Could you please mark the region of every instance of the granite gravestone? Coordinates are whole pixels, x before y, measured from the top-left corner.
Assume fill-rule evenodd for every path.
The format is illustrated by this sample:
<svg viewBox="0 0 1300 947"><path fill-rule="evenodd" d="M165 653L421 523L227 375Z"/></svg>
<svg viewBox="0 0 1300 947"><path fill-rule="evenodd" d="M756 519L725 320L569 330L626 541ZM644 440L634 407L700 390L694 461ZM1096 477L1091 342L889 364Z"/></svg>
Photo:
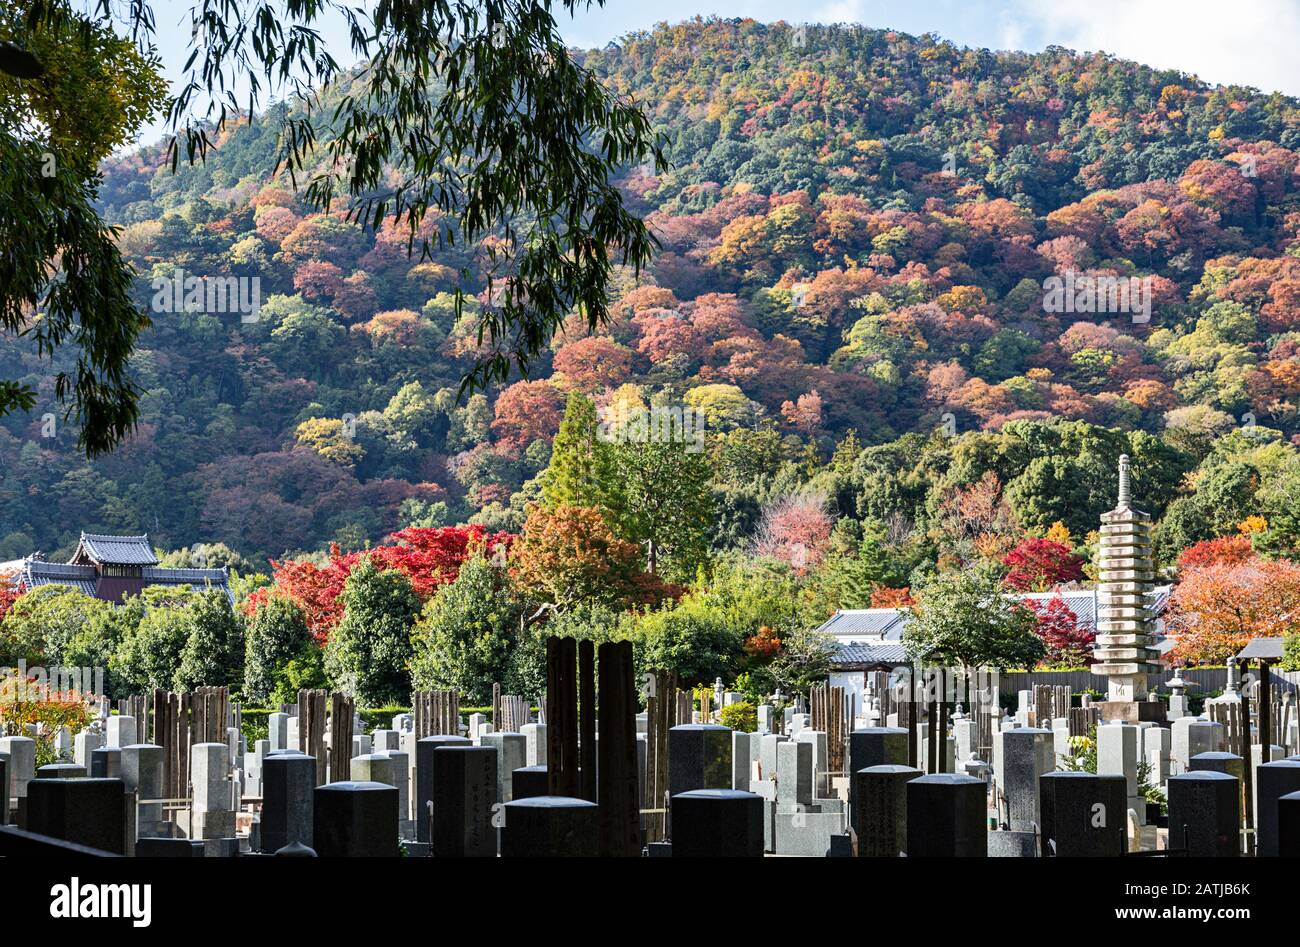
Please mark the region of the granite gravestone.
<svg viewBox="0 0 1300 947"><path fill-rule="evenodd" d="M432 735L416 741L416 766L414 810L417 841L430 842L431 805L434 801L434 788L436 767L440 758L435 757L435 751L442 747L463 746L470 746L472 742L468 738L452 735ZM431 807L436 810L436 803Z"/></svg>
<svg viewBox="0 0 1300 947"><path fill-rule="evenodd" d="M959 774L927 774L906 783L907 857L986 857L988 853L987 828L986 784L981 779Z"/></svg>
<svg viewBox="0 0 1300 947"><path fill-rule="evenodd" d="M432 838L433 854L437 857L495 857L497 853L497 833L492 819L497 790L497 752L493 747L472 746L444 746L437 749L433 790L434 805Z"/></svg>
<svg viewBox="0 0 1300 947"><path fill-rule="evenodd" d="M732 745L731 730L725 726L709 724L690 724L673 727L669 730L669 790L672 795L698 789L730 789L732 783L731 754Z"/></svg>
<svg viewBox="0 0 1300 947"><path fill-rule="evenodd" d="M515 798L505 805L505 824L501 832L501 856L506 857L596 857L599 853L598 805L586 800L564 797L541 795ZM541 770L545 781L545 767L534 767ZM519 768L516 774L527 768Z"/></svg>
<svg viewBox="0 0 1300 947"><path fill-rule="evenodd" d="M906 848L907 783L924 775L919 769L899 764L884 764L865 768L855 773L853 791L858 807L853 822L856 826L859 857L898 857Z"/></svg>
<svg viewBox="0 0 1300 947"><path fill-rule="evenodd" d="M264 797L260 829L262 851L272 853L293 842L313 847L313 806L316 772L315 757L293 750L278 750L269 752L263 762L262 779Z"/></svg>
<svg viewBox="0 0 1300 947"><path fill-rule="evenodd" d="M1123 775L1102 776L1080 771L1059 771L1045 774L1039 779L1042 855L1061 857L1120 857L1124 852L1127 827L1127 781Z"/></svg>
<svg viewBox="0 0 1300 947"><path fill-rule="evenodd" d="M763 800L756 794L730 789L701 789L675 794L671 798L672 857L762 857L764 847Z"/></svg>
<svg viewBox="0 0 1300 947"><path fill-rule="evenodd" d="M315 788L313 795L313 847L319 857L393 857L398 855L397 788L373 782L336 782Z"/></svg>
<svg viewBox="0 0 1300 947"><path fill-rule="evenodd" d="M78 778L33 780L29 785L26 806L26 829L31 832L119 855L126 854L126 789L121 779Z"/></svg>
<svg viewBox="0 0 1300 947"><path fill-rule="evenodd" d="M1184 849L1188 857L1236 857L1240 852L1240 812L1241 784L1235 776L1213 771L1198 771L1171 776L1167 782L1169 847L1173 850Z"/></svg>

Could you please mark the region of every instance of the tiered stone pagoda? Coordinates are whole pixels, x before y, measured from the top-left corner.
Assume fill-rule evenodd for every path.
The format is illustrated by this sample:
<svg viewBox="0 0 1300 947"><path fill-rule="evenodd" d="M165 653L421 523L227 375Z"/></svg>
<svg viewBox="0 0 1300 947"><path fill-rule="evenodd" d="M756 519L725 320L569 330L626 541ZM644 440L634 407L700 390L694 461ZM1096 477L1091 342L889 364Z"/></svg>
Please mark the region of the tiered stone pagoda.
<svg viewBox="0 0 1300 947"><path fill-rule="evenodd" d="M1124 454L1119 461L1118 503L1115 509L1102 515L1100 533L1097 636L1095 641L1093 673L1108 677L1108 699L1100 703L1102 719L1132 722L1164 719L1163 703L1148 700L1149 675L1161 672L1156 646L1155 619L1148 606L1148 595L1153 585L1155 572L1151 549L1151 515L1132 508L1129 458Z"/></svg>

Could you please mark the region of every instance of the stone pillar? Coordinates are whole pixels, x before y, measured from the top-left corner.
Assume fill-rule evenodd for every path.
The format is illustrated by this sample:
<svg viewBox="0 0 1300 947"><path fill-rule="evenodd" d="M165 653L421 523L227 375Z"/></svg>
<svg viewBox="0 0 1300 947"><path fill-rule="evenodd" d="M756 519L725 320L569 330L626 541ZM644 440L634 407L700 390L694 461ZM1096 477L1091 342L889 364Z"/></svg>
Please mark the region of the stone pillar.
<svg viewBox="0 0 1300 947"><path fill-rule="evenodd" d="M1057 771L1039 777L1042 854L1060 857L1119 857L1124 853L1127 841L1127 779L1122 776L1101 776L1079 771Z"/></svg>
<svg viewBox="0 0 1300 947"><path fill-rule="evenodd" d="M994 778L999 791L1004 799L1009 829L1014 832L1032 832L1040 823L1039 796L1039 777L1055 769L1054 735L1050 729L1022 727L1014 730L997 732L993 734ZM1004 811L999 803L999 815Z"/></svg>
<svg viewBox="0 0 1300 947"><path fill-rule="evenodd" d="M435 779L436 767L441 758L436 757L435 751L441 747L464 746L472 745L467 738L454 735L433 735L416 740L416 768L414 810L414 817L416 824L416 838L422 842L430 842L431 806L435 799Z"/></svg>
<svg viewBox="0 0 1300 947"><path fill-rule="evenodd" d="M109 746L122 747L138 743L136 720L132 715L117 715L108 717L105 726L105 745Z"/></svg>
<svg viewBox="0 0 1300 947"><path fill-rule="evenodd" d="M119 855L126 855L126 820L125 787L121 779L80 778L76 779L49 779L33 780L29 785L26 806L26 827L28 831Z"/></svg>
<svg viewBox="0 0 1300 947"><path fill-rule="evenodd" d="M871 727L853 730L849 736L849 771L855 774L864 769L884 765L908 765L908 732L905 728ZM860 832L856 821L859 810L856 797L857 783L856 778L850 782L850 818L852 827Z"/></svg>
<svg viewBox="0 0 1300 947"><path fill-rule="evenodd" d="M228 746L224 743L197 743L191 747L191 781L193 798L190 814L191 839L200 840L228 839L235 836L235 824L230 781L226 778L229 771Z"/></svg>
<svg viewBox="0 0 1300 947"><path fill-rule="evenodd" d="M295 750L271 751L263 762L262 778L264 798L260 830L262 851L273 853L293 842L313 848L313 803L316 774L316 761L314 757Z"/></svg>
<svg viewBox="0 0 1300 947"><path fill-rule="evenodd" d="M24 736L0 737L0 753L8 756L7 768L9 776L8 796L12 804L27 797L27 785L35 776L35 742L32 738Z"/></svg>
<svg viewBox="0 0 1300 947"><path fill-rule="evenodd" d="M671 798L672 857L762 857L764 845L763 810L762 799L757 794L728 789L703 789L674 794ZM807 744L790 743L786 746L807 746Z"/></svg>
<svg viewBox="0 0 1300 947"><path fill-rule="evenodd" d="M1240 854L1241 798L1241 783L1235 776L1213 771L1187 772L1171 777L1167 782L1169 811L1169 846L1172 851L1186 847L1188 857L1235 857Z"/></svg>
<svg viewBox="0 0 1300 947"><path fill-rule="evenodd" d="M90 760L89 775L98 778L122 778L121 762L122 758L122 749L115 747L101 747L94 748L90 753Z"/></svg>
<svg viewBox="0 0 1300 947"><path fill-rule="evenodd" d="M1139 824L1145 824L1145 799L1141 796L1138 780L1138 752L1139 728L1133 725L1115 721L1097 726L1097 770L1099 775L1120 775L1125 777L1127 785L1128 808L1136 812Z"/></svg>
<svg viewBox="0 0 1300 947"><path fill-rule="evenodd" d="M752 763L757 760L760 747L759 734L740 731L734 731L732 735L732 781L731 788L743 791L749 791L752 771Z"/></svg>
<svg viewBox="0 0 1300 947"><path fill-rule="evenodd" d="M87 774L85 768L75 763L51 763L38 768L35 779L68 779L85 778Z"/></svg>
<svg viewBox="0 0 1300 947"><path fill-rule="evenodd" d="M987 830L986 786L982 780L959 774L930 774L913 779L906 784L907 853L909 857L986 857L988 853Z"/></svg>
<svg viewBox="0 0 1300 947"><path fill-rule="evenodd" d="M1217 772L1233 776L1240 780L1244 777L1244 763L1243 758L1235 754L1224 752L1206 752L1192 757L1187 772Z"/></svg>
<svg viewBox="0 0 1300 947"><path fill-rule="evenodd" d="M1171 774L1170 768L1172 741L1172 731L1168 728L1152 726L1143 729L1142 734L1145 760L1150 768L1151 781L1155 786L1163 785Z"/></svg>
<svg viewBox="0 0 1300 947"><path fill-rule="evenodd" d="M547 725L543 723L530 723L522 726L521 731L525 738L526 753L525 765L530 767L547 765L547 752L548 748Z"/></svg>
<svg viewBox="0 0 1300 947"><path fill-rule="evenodd" d="M497 788L497 753L492 747L458 746L441 746L436 751L433 792L435 800L432 839L434 857L495 857L497 853L497 833L493 823L493 809Z"/></svg>
<svg viewBox="0 0 1300 947"><path fill-rule="evenodd" d="M511 774L512 784L512 800L519 800L539 797L548 795L548 787L547 770L545 766L529 766L515 769ZM554 797L558 798L570 798L568 797Z"/></svg>
<svg viewBox="0 0 1300 947"><path fill-rule="evenodd" d="M1257 852L1258 857L1277 857L1279 853L1278 801L1282 796L1300 791L1300 761L1288 759L1264 764L1256 768L1255 773Z"/></svg>
<svg viewBox="0 0 1300 947"><path fill-rule="evenodd" d="M289 723L290 717L287 713L279 712L273 712L268 715L268 739L270 751L298 749L296 739L292 746L289 741Z"/></svg>
<svg viewBox="0 0 1300 947"><path fill-rule="evenodd" d="M813 747L808 743L797 740L782 742L778 747L777 764L777 788L776 803L778 812L805 811L813 802Z"/></svg>
<svg viewBox="0 0 1300 947"><path fill-rule="evenodd" d="M590 801L574 798L541 795L515 798L505 805L505 824L501 832L501 857L595 857L599 855L598 834L598 806ZM514 774L540 770L545 789L545 767L518 768Z"/></svg>
<svg viewBox="0 0 1300 947"><path fill-rule="evenodd" d="M86 768L90 773L91 765L91 752L103 745L104 739L103 735L100 731L87 728L77 733L74 739L74 761Z"/></svg>
<svg viewBox="0 0 1300 947"><path fill-rule="evenodd" d="M398 856L397 789L375 782L337 782L315 788L313 795L313 848L320 857L394 857Z"/></svg>
<svg viewBox="0 0 1300 947"><path fill-rule="evenodd" d="M859 857L898 857L906 848L907 783L923 775L919 769L899 764L882 764L861 769L854 773L852 791L857 803L857 810L851 818L856 828Z"/></svg>
<svg viewBox="0 0 1300 947"><path fill-rule="evenodd" d="M171 834L171 826L166 823L166 813L163 802L149 802L140 800L158 800L164 798L164 748L153 744L133 744L118 749L121 776L128 792L134 793L137 803L136 835L142 837L151 837ZM97 750L92 755L102 757L107 772L111 772L112 759L110 754L117 748L108 747Z"/></svg>
<svg viewBox="0 0 1300 947"><path fill-rule="evenodd" d="M1191 758L1201 754L1221 751L1225 727L1220 723L1189 717L1183 717L1172 722L1171 729L1171 775L1189 771Z"/></svg>
<svg viewBox="0 0 1300 947"><path fill-rule="evenodd" d="M669 731L669 790L671 795L697 789L729 789L732 781L731 756L731 729L720 725L706 724L689 724L672 727Z"/></svg>
<svg viewBox="0 0 1300 947"><path fill-rule="evenodd" d="M521 733L496 731L483 734L480 738L480 745L493 748L497 754L498 787L496 801L504 803L512 800L512 775L514 771L526 765L526 737Z"/></svg>

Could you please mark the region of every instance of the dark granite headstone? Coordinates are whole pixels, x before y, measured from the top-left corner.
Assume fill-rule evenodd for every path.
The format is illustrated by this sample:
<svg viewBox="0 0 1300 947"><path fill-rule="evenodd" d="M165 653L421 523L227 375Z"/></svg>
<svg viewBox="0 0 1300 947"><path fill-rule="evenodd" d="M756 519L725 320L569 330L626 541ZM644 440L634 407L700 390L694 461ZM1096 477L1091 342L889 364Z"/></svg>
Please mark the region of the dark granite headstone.
<svg viewBox="0 0 1300 947"><path fill-rule="evenodd" d="M910 781L923 775L919 769L901 764L882 764L864 768L855 772L851 789L858 806L853 822L856 827L859 857L897 857L905 850L907 825L906 785Z"/></svg>
<svg viewBox="0 0 1300 947"><path fill-rule="evenodd" d="M314 756L291 750L277 750L264 756L262 774L263 803L260 827L260 851L274 853L295 841L309 847L313 844L313 803L316 775L316 760Z"/></svg>
<svg viewBox="0 0 1300 947"><path fill-rule="evenodd" d="M372 782L335 782L313 789L313 829L314 849L320 857L392 857L398 855L398 790L394 787Z"/></svg>
<svg viewBox="0 0 1300 947"><path fill-rule="evenodd" d="M472 742L468 738L452 735L433 735L421 739L416 743L414 816L416 824L416 837L419 842L430 842L430 802L434 800L435 758L435 751L441 747L454 746L470 746Z"/></svg>
<svg viewBox="0 0 1300 947"><path fill-rule="evenodd" d="M544 764L539 766L521 767L514 770L511 775L512 783L512 799L517 800L548 795L548 785L547 768Z"/></svg>
<svg viewBox="0 0 1300 947"><path fill-rule="evenodd" d="M28 782L25 830L120 855L125 854L126 832L125 784L119 779L74 778L70 779L41 779Z"/></svg>
<svg viewBox="0 0 1300 947"><path fill-rule="evenodd" d="M1262 857L1275 857L1279 854L1278 837L1278 800L1283 796L1300 790L1300 761L1287 759L1263 764L1255 769L1256 783L1255 792L1257 819L1257 856Z"/></svg>
<svg viewBox="0 0 1300 947"><path fill-rule="evenodd" d="M1224 752L1206 752L1190 757L1188 772L1216 772L1233 776L1239 779L1243 778L1244 770L1244 762L1242 757L1232 753Z"/></svg>
<svg viewBox="0 0 1300 947"><path fill-rule="evenodd" d="M884 765L908 765L908 732L905 728L872 727L853 730L849 736L849 771L855 775L864 769ZM857 822L860 811L857 800L857 778L851 781L849 791L850 823L855 831L860 831Z"/></svg>
<svg viewBox="0 0 1300 947"><path fill-rule="evenodd" d="M139 858L204 858L204 842L178 838L146 838L137 839L135 847L135 856Z"/></svg>
<svg viewBox="0 0 1300 947"><path fill-rule="evenodd" d="M732 731L728 727L711 724L678 725L669 730L669 792L673 795L699 789L729 789L732 784Z"/></svg>
<svg viewBox="0 0 1300 947"><path fill-rule="evenodd" d="M505 824L501 832L501 853L503 857L597 857L599 853L599 838L598 805L585 799L543 795L515 799L505 805ZM526 769L541 769L545 777L545 767L517 768L512 775L516 777Z"/></svg>
<svg viewBox="0 0 1300 947"><path fill-rule="evenodd" d="M97 778L122 778L121 764L122 752L120 747L99 747L92 750L90 756L90 776Z"/></svg>
<svg viewBox="0 0 1300 947"><path fill-rule="evenodd" d="M78 764L69 762L46 764L38 768L35 775L36 779L66 779L83 778L87 776L85 768Z"/></svg>
<svg viewBox="0 0 1300 947"><path fill-rule="evenodd" d="M1188 857L1237 857L1240 853L1240 811L1241 785L1236 776L1216 771L1191 771L1170 777L1167 782L1169 847L1172 851L1185 848Z"/></svg>
<svg viewBox="0 0 1300 947"><path fill-rule="evenodd" d="M8 767L9 754L0 753L0 825L8 824L10 803L10 783Z"/></svg>
<svg viewBox="0 0 1300 947"><path fill-rule="evenodd" d="M1124 853L1127 828L1127 781L1124 775L1098 775L1077 771L1059 771L1041 775L1039 779L1042 855L1062 857L1119 857Z"/></svg>
<svg viewBox="0 0 1300 947"><path fill-rule="evenodd" d="M490 746L444 746L436 749L433 790L434 806L432 842L434 857L495 857L497 853L497 832L491 821L497 792L497 750Z"/></svg>
<svg viewBox="0 0 1300 947"><path fill-rule="evenodd" d="M961 774L938 773L922 776L906 783L907 857L987 857L987 785L983 780Z"/></svg>
<svg viewBox="0 0 1300 947"><path fill-rule="evenodd" d="M1287 857L1300 858L1300 791L1283 795L1278 801L1278 857Z"/></svg>
<svg viewBox="0 0 1300 947"><path fill-rule="evenodd" d="M757 794L731 789L698 789L671 796L672 857L762 857L764 845L763 800Z"/></svg>

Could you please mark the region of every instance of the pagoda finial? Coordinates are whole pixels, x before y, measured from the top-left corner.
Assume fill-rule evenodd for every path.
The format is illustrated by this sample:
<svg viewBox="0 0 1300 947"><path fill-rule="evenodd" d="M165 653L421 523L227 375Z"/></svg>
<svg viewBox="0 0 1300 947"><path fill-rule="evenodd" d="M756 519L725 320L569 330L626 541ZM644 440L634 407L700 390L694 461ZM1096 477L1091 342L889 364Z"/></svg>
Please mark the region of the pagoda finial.
<svg viewBox="0 0 1300 947"><path fill-rule="evenodd" d="M1129 458L1127 454L1122 454L1119 459L1118 508L1125 509L1131 507L1131 490Z"/></svg>

